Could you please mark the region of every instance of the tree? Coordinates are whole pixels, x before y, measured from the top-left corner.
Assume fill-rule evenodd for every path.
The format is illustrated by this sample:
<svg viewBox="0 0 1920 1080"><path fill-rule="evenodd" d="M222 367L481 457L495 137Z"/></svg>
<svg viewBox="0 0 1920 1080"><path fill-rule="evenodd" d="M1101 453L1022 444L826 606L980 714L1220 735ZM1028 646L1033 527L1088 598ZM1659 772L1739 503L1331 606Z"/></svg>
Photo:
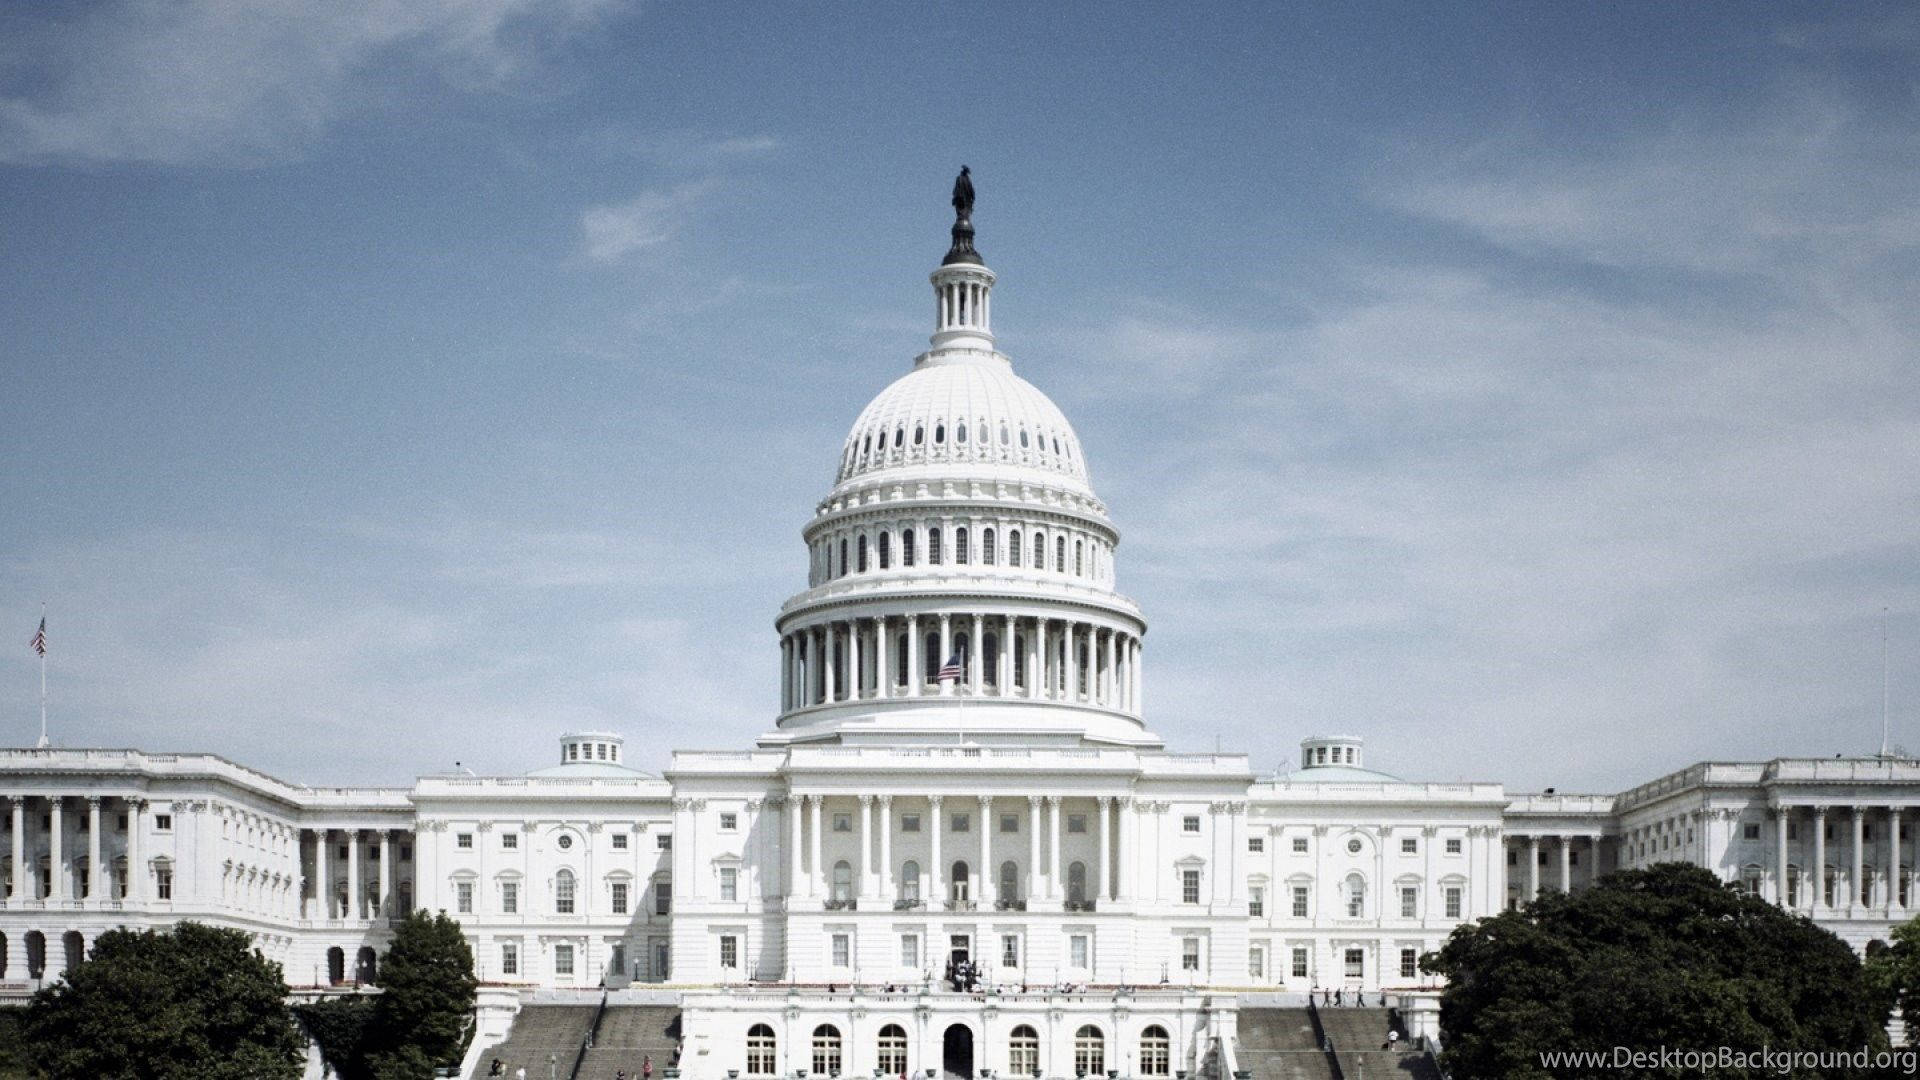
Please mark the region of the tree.
<svg viewBox="0 0 1920 1080"><path fill-rule="evenodd" d="M1881 948L1870 947L1866 963L1867 979L1884 1001L1904 1020L1909 1032L1920 1032L1920 915L1892 929L1891 943Z"/></svg>
<svg viewBox="0 0 1920 1080"><path fill-rule="evenodd" d="M472 953L457 921L443 913L432 915L415 910L400 926L379 969L377 982L383 991L375 1003L366 1043L366 1059L374 1076L382 1080L430 1076L435 1066L458 1066L471 1036L477 985Z"/></svg>
<svg viewBox="0 0 1920 1080"><path fill-rule="evenodd" d="M286 988L279 965L260 956L244 932L183 922L168 931L111 930L97 937L91 956L33 998L24 1018L25 1037L34 1048L33 1064L52 1080L256 1080L292 1080L302 1073L304 1045L285 1006Z"/></svg>
<svg viewBox="0 0 1920 1080"><path fill-rule="evenodd" d="M1733 1068L1681 1059L1645 1060L1624 1069L1615 1049L1713 1052L1721 1047L1750 1051L1858 1050L1885 1045L1885 999L1869 982L1859 960L1843 941L1809 921L1738 890L1701 868L1675 863L1609 874L1578 895L1550 893L1520 909L1459 927L1440 951L1423 959L1423 968L1450 980L1441 1000L1442 1063L1453 1075L1518 1080L1600 1077L1779 1076L1778 1067ZM1596 1052L1602 1059L1545 1066L1542 1053ZM1819 1075L1838 1078L1869 1075L1840 1068L1824 1068Z"/></svg>

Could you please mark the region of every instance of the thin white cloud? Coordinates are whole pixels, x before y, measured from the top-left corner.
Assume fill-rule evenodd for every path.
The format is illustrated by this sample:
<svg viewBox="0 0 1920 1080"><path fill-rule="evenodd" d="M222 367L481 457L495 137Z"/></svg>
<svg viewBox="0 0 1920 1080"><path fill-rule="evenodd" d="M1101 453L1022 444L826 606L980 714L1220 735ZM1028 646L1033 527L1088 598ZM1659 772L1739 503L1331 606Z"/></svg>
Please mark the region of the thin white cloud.
<svg viewBox="0 0 1920 1080"><path fill-rule="evenodd" d="M580 222L584 253L596 262L611 263L664 244L678 236L715 188L713 181L697 181L666 188L645 191L621 203L592 207L583 212Z"/></svg>
<svg viewBox="0 0 1920 1080"><path fill-rule="evenodd" d="M279 0L112 0L78 18L14 16L19 34L7 59L35 77L14 82L34 89L0 99L0 162L106 162L252 164L298 155L354 104L354 84L380 62L425 66L456 83L485 85L517 76L542 45L589 25L625 0Z"/></svg>

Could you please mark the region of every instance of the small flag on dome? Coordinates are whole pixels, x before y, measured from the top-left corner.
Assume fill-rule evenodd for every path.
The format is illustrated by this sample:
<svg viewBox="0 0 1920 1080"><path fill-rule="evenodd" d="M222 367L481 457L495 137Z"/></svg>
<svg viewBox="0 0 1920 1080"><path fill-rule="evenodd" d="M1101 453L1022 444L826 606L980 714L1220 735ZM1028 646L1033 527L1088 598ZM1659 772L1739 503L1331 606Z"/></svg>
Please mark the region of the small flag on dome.
<svg viewBox="0 0 1920 1080"><path fill-rule="evenodd" d="M44 657L47 652L46 629L46 620L43 615L37 631L30 641L30 645L38 655Z"/></svg>
<svg viewBox="0 0 1920 1080"><path fill-rule="evenodd" d="M959 680L963 673L960 655L956 653L948 659L946 663L940 668L937 677L937 681Z"/></svg>

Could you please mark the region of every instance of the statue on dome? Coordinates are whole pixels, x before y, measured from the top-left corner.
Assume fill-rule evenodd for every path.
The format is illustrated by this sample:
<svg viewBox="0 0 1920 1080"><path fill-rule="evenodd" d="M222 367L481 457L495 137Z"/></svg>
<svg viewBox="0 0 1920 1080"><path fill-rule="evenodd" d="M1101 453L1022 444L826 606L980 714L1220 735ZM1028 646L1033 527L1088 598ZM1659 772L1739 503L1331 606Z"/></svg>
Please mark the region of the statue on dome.
<svg viewBox="0 0 1920 1080"><path fill-rule="evenodd" d="M952 202L958 219L964 221L969 219L975 200L974 188L970 180L970 169L963 165L953 187Z"/></svg>

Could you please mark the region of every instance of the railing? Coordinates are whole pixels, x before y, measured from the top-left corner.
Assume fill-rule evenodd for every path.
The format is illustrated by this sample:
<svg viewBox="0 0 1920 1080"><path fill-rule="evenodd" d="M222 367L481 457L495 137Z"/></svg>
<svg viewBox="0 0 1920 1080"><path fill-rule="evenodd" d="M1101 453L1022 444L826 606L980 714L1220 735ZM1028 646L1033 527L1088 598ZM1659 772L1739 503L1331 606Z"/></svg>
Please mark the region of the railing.
<svg viewBox="0 0 1920 1080"><path fill-rule="evenodd" d="M1307 1002L1307 1009L1316 1043L1324 1053L1333 1080L1345 1080L1344 1073L1332 1043L1326 1033L1317 1007L1310 993Z"/></svg>
<svg viewBox="0 0 1920 1080"><path fill-rule="evenodd" d="M596 1042L607 1005L608 993L603 989L602 996L589 1029L582 1042L569 1073L568 1080L577 1080L587 1052Z"/></svg>
<svg viewBox="0 0 1920 1080"><path fill-rule="evenodd" d="M857 899L851 898L830 898L825 903L825 909L830 911L845 910L857 910Z"/></svg>
<svg viewBox="0 0 1920 1080"><path fill-rule="evenodd" d="M950 911L965 911L969 912L977 910L977 902L972 900L963 899L949 900L946 905L946 909Z"/></svg>
<svg viewBox="0 0 1920 1080"><path fill-rule="evenodd" d="M1070 899L1065 902L1065 910L1069 912L1091 912L1096 910L1096 901L1088 899Z"/></svg>
<svg viewBox="0 0 1920 1080"><path fill-rule="evenodd" d="M1001 899L995 903L995 911L1025 911L1027 907L1026 901L1022 899Z"/></svg>
<svg viewBox="0 0 1920 1080"><path fill-rule="evenodd" d="M899 899L894 902L893 909L899 911L924 910L928 906L924 900L916 899Z"/></svg>

